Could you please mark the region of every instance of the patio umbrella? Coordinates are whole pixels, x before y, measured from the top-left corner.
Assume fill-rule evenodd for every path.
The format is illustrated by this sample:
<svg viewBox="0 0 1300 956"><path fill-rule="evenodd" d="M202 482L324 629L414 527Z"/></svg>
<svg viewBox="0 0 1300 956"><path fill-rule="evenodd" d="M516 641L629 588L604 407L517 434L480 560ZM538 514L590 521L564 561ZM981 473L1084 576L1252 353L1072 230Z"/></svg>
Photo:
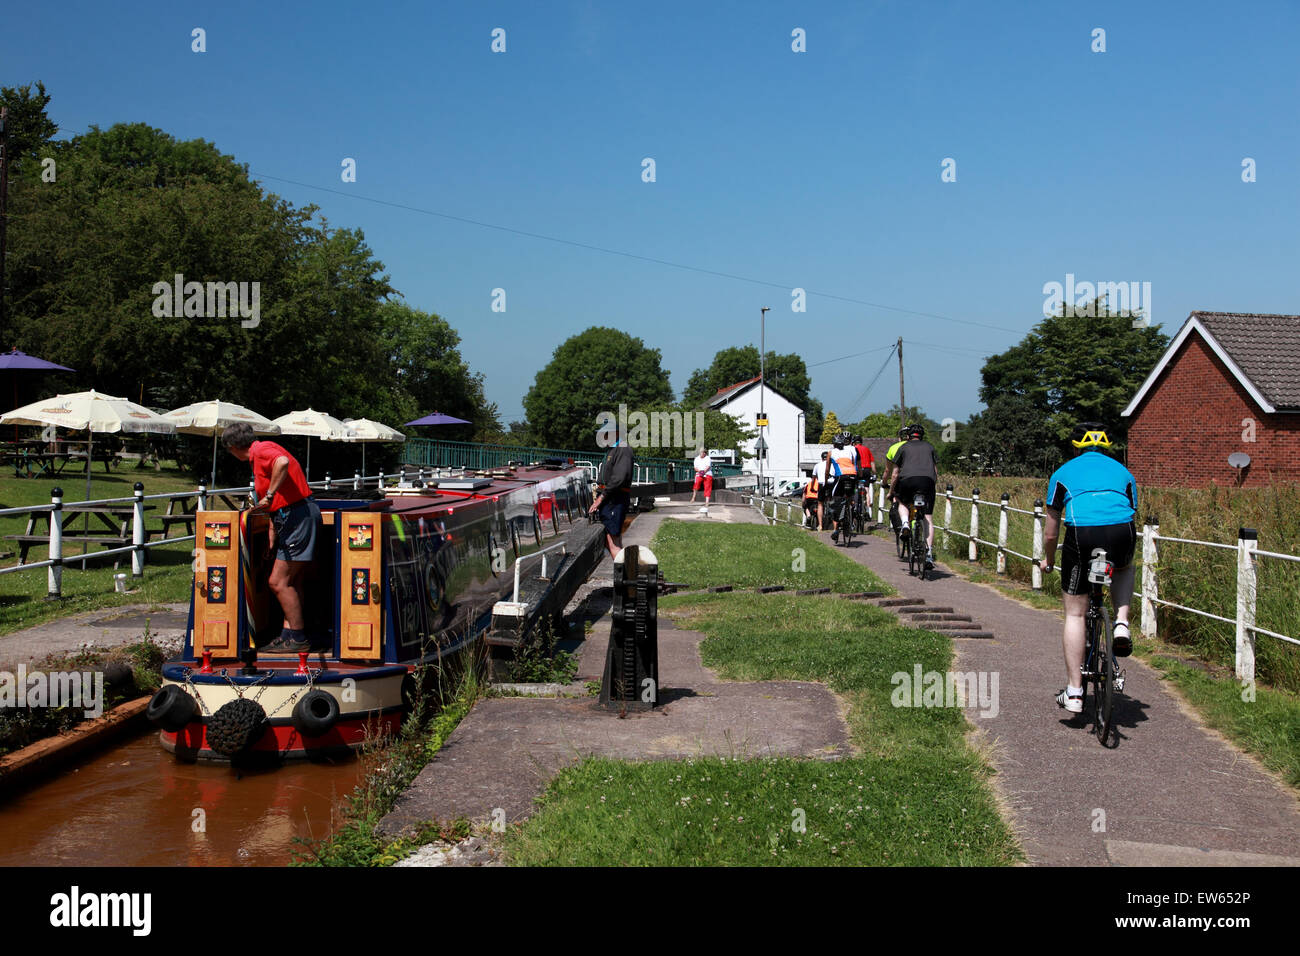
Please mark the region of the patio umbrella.
<svg viewBox="0 0 1300 956"><path fill-rule="evenodd" d="M217 438L228 427L239 422L248 423L256 434L267 435L280 435L280 428L263 416L240 405L219 400L211 400L191 404L166 413L163 417L174 424L178 432L200 435L211 435L213 442L212 475L212 487L216 486L215 477Z"/></svg>
<svg viewBox="0 0 1300 956"><path fill-rule="evenodd" d="M404 423L407 426L433 425L456 424L469 424L468 421L440 413L436 411L419 419Z"/></svg>
<svg viewBox="0 0 1300 956"><path fill-rule="evenodd" d="M16 372L21 370L36 371L66 371L71 372L76 370L32 356L14 348L9 352L0 354L0 370L12 371ZM13 380L14 405L17 406L17 384L18 376L14 373ZM15 425L15 439L17 439L17 425Z"/></svg>
<svg viewBox="0 0 1300 956"><path fill-rule="evenodd" d="M310 481L310 438L315 437L334 441L343 440L348 428L343 422L325 413L309 408L305 410L291 412L271 421L273 425L278 425L281 435L308 436L306 477Z"/></svg>
<svg viewBox="0 0 1300 956"><path fill-rule="evenodd" d="M347 433L342 440L346 442L362 442L362 475L365 476L365 444L372 442L404 442L405 435L384 424L363 418L364 419L347 419L343 421L347 428Z"/></svg>
<svg viewBox="0 0 1300 956"><path fill-rule="evenodd" d="M74 430L86 429L88 437L86 468L86 500L90 500L91 468L93 461L93 433L143 433L174 434L175 426L147 408L122 398L91 391L60 395L13 410L0 416L0 424L11 423L18 425L53 425Z"/></svg>

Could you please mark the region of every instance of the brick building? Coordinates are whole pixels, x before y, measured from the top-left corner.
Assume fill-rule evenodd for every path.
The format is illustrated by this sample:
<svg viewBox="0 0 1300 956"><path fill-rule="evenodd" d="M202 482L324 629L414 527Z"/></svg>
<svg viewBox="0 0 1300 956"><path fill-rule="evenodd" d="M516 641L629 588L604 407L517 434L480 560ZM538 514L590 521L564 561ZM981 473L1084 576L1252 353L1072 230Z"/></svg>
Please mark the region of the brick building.
<svg viewBox="0 0 1300 956"><path fill-rule="evenodd" d="M1300 316L1192 312L1122 415L1128 420L1128 467L1142 485L1200 487L1212 484L1257 486L1276 481L1300 481ZM1234 453L1249 455L1249 464L1239 471L1227 462Z"/></svg>

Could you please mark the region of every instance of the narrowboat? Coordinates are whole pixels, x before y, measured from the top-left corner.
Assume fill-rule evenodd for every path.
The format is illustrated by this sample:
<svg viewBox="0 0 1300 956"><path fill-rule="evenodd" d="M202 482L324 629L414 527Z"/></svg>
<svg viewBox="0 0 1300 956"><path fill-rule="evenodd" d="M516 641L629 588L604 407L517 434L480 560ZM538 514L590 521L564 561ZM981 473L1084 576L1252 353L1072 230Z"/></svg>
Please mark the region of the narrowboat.
<svg viewBox="0 0 1300 956"><path fill-rule="evenodd" d="M159 729L161 746L183 760L225 760L329 757L357 748L374 735L395 731L412 704L419 676L440 672L481 641L499 601L510 606L519 560L545 548L554 579L556 563L566 559L550 546L566 534L597 540L586 513L592 499L587 472L571 462L554 461L526 467L403 483L393 488L315 492L323 516L304 590L305 625L314 650L298 654L264 655L257 651L280 634L284 617L270 587L269 516L260 511L201 510L196 516L194 579L184 648L163 667L163 685L150 701L148 717ZM527 563L526 581L539 581L541 557Z"/></svg>

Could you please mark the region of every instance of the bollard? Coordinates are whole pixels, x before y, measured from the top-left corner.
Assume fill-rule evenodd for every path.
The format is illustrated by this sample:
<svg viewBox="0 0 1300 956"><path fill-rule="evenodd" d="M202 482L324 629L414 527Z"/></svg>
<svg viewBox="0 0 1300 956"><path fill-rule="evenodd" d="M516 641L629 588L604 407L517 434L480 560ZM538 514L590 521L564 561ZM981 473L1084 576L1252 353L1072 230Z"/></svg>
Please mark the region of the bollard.
<svg viewBox="0 0 1300 956"><path fill-rule="evenodd" d="M143 484L137 481L134 485L134 492L132 534L133 545L135 549L132 554L132 577L137 578L142 578L145 556L144 544L145 540L144 517Z"/></svg>
<svg viewBox="0 0 1300 956"><path fill-rule="evenodd" d="M207 510L207 487L205 481L200 481L197 491L196 513Z"/></svg>
<svg viewBox="0 0 1300 956"><path fill-rule="evenodd" d="M1032 557L1031 580L1033 589L1041 591L1043 584L1041 562L1044 557L1044 523L1043 500L1036 500L1034 504Z"/></svg>
<svg viewBox="0 0 1300 956"><path fill-rule="evenodd" d="M353 489L355 491L361 489L361 475L360 470L354 470Z"/></svg>
<svg viewBox="0 0 1300 956"><path fill-rule="evenodd" d="M384 473L382 469L378 472L378 476L377 480L378 482L377 486L380 491L383 491L385 487L385 477Z"/></svg>
<svg viewBox="0 0 1300 956"><path fill-rule="evenodd" d="M972 494L968 559L973 562L978 559L977 539L979 530L979 519L978 508L980 492L978 488L973 488Z"/></svg>
<svg viewBox="0 0 1300 956"><path fill-rule="evenodd" d="M1255 677L1255 630L1257 584L1255 552L1258 548L1258 533L1255 529L1239 528L1238 540L1237 594L1235 673L1238 680L1253 681Z"/></svg>
<svg viewBox="0 0 1300 956"><path fill-rule="evenodd" d="M325 477L325 481L324 485L327 490L332 489L332 480L331 473L327 471Z"/></svg>
<svg viewBox="0 0 1300 956"><path fill-rule="evenodd" d="M657 601L659 574L657 557L646 546L628 545L614 559L614 592L609 641L599 701L599 706L622 713L631 710L649 710L657 705L659 693L657 658Z"/></svg>
<svg viewBox="0 0 1300 956"><path fill-rule="evenodd" d="M52 510L50 516L49 558L53 563L49 566L47 578L48 591L47 598L52 599L61 598L62 550L62 522L63 490L56 486L51 493Z"/></svg>
<svg viewBox="0 0 1300 956"><path fill-rule="evenodd" d="M1148 515L1143 530L1142 606L1142 615L1141 626L1143 638L1153 640L1157 637L1158 629L1157 614L1159 553L1158 544L1159 525L1157 515Z"/></svg>
<svg viewBox="0 0 1300 956"><path fill-rule="evenodd" d="M885 524L887 520L886 491L883 481L879 486L878 490L877 523L881 525Z"/></svg>
<svg viewBox="0 0 1300 956"><path fill-rule="evenodd" d="M999 528L998 533L998 548L996 560L996 570L998 574L1006 574L1006 550L1008 534L1008 516L1009 494L1004 492L1001 496L1000 503Z"/></svg>
<svg viewBox="0 0 1300 956"><path fill-rule="evenodd" d="M952 521L953 493L953 485L949 482L946 487L946 496L942 542L942 546L946 551L949 546L949 531Z"/></svg>

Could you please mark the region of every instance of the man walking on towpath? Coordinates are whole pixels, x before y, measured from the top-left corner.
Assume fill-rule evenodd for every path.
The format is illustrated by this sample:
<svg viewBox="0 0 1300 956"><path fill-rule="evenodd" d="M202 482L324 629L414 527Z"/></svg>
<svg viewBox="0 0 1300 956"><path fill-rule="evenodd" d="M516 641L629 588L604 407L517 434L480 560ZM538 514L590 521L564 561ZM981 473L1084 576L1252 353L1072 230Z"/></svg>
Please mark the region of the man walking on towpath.
<svg viewBox="0 0 1300 956"><path fill-rule="evenodd" d="M699 512L707 517L713 484L712 461L705 448L700 446L693 464L695 473L692 495L690 502L694 503L698 492L702 486L704 493L704 505Z"/></svg>
<svg viewBox="0 0 1300 956"><path fill-rule="evenodd" d="M588 513L597 513L606 531L607 545L611 558L615 558L622 548L621 539L624 521L629 507L634 465L633 449L620 439L617 423L613 427L614 445L610 449L601 467L597 481L598 493Z"/></svg>
<svg viewBox="0 0 1300 956"><path fill-rule="evenodd" d="M305 574L313 558L321 516L299 463L280 445L267 440L256 441L250 425L240 422L228 427L222 435L224 445L239 461L252 461L257 510L269 510L272 522L269 544L276 556L268 582L284 613L284 628L280 636L260 650L272 653L299 652L312 649L304 630L303 591Z"/></svg>

